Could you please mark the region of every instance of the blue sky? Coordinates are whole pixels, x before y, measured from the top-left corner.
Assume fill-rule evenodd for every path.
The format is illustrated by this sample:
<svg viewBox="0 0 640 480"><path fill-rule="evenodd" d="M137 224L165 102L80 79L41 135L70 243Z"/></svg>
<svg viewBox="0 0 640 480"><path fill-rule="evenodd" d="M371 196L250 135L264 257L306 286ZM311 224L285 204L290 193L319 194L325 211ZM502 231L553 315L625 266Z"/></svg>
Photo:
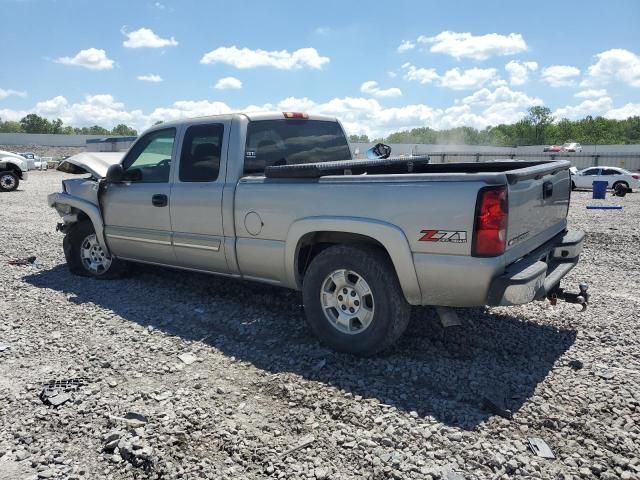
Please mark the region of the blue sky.
<svg viewBox="0 0 640 480"><path fill-rule="evenodd" d="M430 2L424 1L364 2L240 1L139 0L100 2L73 0L0 0L0 118L17 119L30 111L77 126L98 124L109 127L123 122L141 129L158 120L251 109L296 110L333 114L341 118L349 132L376 135L419 126L446 128L462 125L479 127L518 120L530 105L545 104L559 117L578 118L591 114L620 118L640 114L640 1L597 2L593 1L513 2L502 1Z"/></svg>

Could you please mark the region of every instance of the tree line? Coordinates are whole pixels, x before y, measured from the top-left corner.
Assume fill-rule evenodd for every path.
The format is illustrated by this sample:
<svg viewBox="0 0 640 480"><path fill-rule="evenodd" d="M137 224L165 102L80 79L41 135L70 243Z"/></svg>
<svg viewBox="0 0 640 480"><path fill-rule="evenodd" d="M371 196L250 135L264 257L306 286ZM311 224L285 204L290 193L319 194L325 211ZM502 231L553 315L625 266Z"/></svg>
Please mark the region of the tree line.
<svg viewBox="0 0 640 480"><path fill-rule="evenodd" d="M109 130L109 129L96 125L88 127L80 127L64 126L62 119L50 120L35 114L29 114L18 121L3 121L0 117L0 133L31 133L54 134L81 134L104 135L137 136L138 131L124 124L120 124Z"/></svg>
<svg viewBox="0 0 640 480"><path fill-rule="evenodd" d="M503 124L496 126L490 126L480 130L470 127L460 127L444 130L435 130L428 127L424 127L392 133L384 138L369 139L368 135L350 135L350 141L363 143L376 142L414 144L449 144L505 146L562 144L568 142L577 142L583 144L640 144L640 115L621 120L608 119L600 116L595 117L589 116L579 120L562 119L556 122L549 108L538 106L529 108L527 116L513 124Z"/></svg>

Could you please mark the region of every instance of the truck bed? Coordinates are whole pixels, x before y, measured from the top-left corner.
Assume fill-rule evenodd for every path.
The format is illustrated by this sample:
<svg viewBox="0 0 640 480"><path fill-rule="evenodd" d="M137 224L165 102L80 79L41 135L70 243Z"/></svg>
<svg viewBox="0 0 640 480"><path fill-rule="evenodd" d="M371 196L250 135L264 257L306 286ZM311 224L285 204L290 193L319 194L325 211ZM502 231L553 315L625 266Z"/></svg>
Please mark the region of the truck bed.
<svg viewBox="0 0 640 480"><path fill-rule="evenodd" d="M376 175L432 173L436 174L451 173L506 173L509 184L515 179L523 179L529 173L535 177L540 171L540 166L546 172L547 168L553 164L557 166L559 170L569 168L568 162L548 161L505 161L474 163L470 162L431 164L428 156L417 156L415 157L395 157L378 160L349 160L333 162L283 165L266 167L265 174L266 178L319 178L324 176L347 175L361 175L365 174ZM509 172L518 171L516 175L509 175ZM531 172L523 172L527 169L531 169Z"/></svg>

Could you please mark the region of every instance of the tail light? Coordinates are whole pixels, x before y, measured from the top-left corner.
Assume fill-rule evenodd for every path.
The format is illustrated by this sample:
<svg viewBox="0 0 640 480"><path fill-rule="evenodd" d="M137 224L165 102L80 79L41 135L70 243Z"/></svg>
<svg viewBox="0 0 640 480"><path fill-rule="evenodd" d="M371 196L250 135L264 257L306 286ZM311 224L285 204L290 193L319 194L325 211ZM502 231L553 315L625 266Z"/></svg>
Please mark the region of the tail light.
<svg viewBox="0 0 640 480"><path fill-rule="evenodd" d="M473 236L472 251L472 256L488 257L500 255L504 253L506 246L506 234L508 214L508 199L506 186L499 187L486 187L481 189L478 195Z"/></svg>
<svg viewBox="0 0 640 480"><path fill-rule="evenodd" d="M640 175L634 175L636 174L632 175L632 179L633 178L636 180L640 180Z"/></svg>

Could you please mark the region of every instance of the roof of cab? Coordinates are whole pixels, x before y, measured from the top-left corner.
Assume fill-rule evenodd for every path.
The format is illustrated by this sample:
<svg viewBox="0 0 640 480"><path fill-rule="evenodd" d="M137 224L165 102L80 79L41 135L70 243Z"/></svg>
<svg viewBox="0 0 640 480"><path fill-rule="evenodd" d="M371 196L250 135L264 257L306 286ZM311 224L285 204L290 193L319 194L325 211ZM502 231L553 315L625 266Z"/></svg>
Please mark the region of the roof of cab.
<svg viewBox="0 0 640 480"><path fill-rule="evenodd" d="M150 128L147 130L152 130L188 124L197 124L209 121L219 121L230 120L238 116L244 116L251 121L266 120L285 120L283 112L235 112L231 113L207 116L185 118L161 123ZM337 121L336 117L314 114L308 114L308 120L333 121Z"/></svg>

